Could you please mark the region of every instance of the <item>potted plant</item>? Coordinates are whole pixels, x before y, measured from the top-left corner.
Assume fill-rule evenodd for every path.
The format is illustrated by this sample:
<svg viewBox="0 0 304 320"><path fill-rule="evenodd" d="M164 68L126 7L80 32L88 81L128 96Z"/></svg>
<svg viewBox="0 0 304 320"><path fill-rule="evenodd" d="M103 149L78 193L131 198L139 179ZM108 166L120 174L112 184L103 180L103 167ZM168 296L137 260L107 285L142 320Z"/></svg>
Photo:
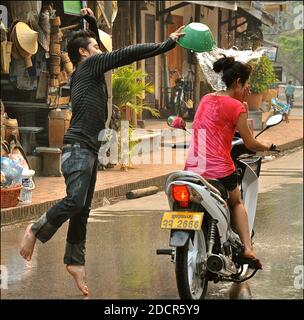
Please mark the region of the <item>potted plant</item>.
<svg viewBox="0 0 304 320"><path fill-rule="evenodd" d="M258 60L253 60L250 64L252 65L253 69L250 79L251 93L247 99L247 102L250 110L258 110L262 102L263 93L271 87L277 81L273 67L272 63L267 56L263 56Z"/></svg>
<svg viewBox="0 0 304 320"><path fill-rule="evenodd" d="M119 119L116 119L114 126L118 132L118 146L121 146L120 126L120 120L126 120L131 121L132 112L138 113L145 109L149 111L155 117L159 117L159 110L148 105L144 101L144 93L154 93L154 86L145 82L145 77L148 75L140 69L134 70L133 66L128 66L124 66L116 69L112 76L113 109L120 114ZM130 125L129 132L129 159L131 158L132 150L141 140L135 140L130 138L134 129ZM121 163L121 169L125 171L126 167ZM129 163L128 167L133 165Z"/></svg>

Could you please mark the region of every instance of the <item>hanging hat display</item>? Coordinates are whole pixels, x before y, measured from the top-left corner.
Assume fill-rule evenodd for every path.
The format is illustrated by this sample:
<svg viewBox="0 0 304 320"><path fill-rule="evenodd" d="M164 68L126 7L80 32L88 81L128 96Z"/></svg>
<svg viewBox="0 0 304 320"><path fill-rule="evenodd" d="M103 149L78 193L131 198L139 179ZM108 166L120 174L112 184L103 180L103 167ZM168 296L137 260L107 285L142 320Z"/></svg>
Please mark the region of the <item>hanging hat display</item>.
<svg viewBox="0 0 304 320"><path fill-rule="evenodd" d="M16 59L24 59L26 68L28 68L32 66L32 59L31 61L32 52L37 53L33 51L33 47L37 47L36 52L38 48L38 44L37 41L38 35L39 34L34 31L30 32L35 32L36 36L36 45L30 43L30 39L29 43L25 43L27 37L22 36L26 29L21 30L21 43L20 42L17 33L17 26L21 24L20 23L25 25L30 29L25 23L21 22L17 22L13 27L11 33L11 40L13 43L12 52L12 56ZM21 45L22 42L23 46ZM32 38L34 37L29 37Z"/></svg>
<svg viewBox="0 0 304 320"><path fill-rule="evenodd" d="M18 43L23 50L28 53L32 55L36 53L38 49L38 32L35 31L30 28L26 23L22 22L18 22L15 26L16 38Z"/></svg>
<svg viewBox="0 0 304 320"><path fill-rule="evenodd" d="M110 35L103 31L99 29L98 28L99 37L103 45L108 52L111 52L112 50L112 39L111 35Z"/></svg>

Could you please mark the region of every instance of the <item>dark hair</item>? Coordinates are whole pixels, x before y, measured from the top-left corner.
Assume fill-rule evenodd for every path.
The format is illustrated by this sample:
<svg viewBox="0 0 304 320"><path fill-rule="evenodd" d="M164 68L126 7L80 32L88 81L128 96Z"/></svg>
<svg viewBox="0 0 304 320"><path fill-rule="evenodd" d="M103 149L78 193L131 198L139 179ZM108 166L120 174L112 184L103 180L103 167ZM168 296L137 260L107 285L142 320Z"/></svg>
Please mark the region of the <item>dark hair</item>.
<svg viewBox="0 0 304 320"><path fill-rule="evenodd" d="M96 39L95 35L92 31L88 30L86 31L82 30L74 33L68 43L67 48L69 57L74 66L75 66L80 62L81 58L81 56L79 52L79 48L83 48L87 49L89 43L89 39L92 38Z"/></svg>
<svg viewBox="0 0 304 320"><path fill-rule="evenodd" d="M292 84L292 80L291 80L287 82L290 84Z"/></svg>
<svg viewBox="0 0 304 320"><path fill-rule="evenodd" d="M252 68L249 64L246 64L241 62L235 61L236 60L232 57L227 57L225 56L216 61L213 65L213 70L217 73L218 73L223 70L223 74L222 79L228 88L230 88L239 77L241 82L244 86L245 83L249 78Z"/></svg>

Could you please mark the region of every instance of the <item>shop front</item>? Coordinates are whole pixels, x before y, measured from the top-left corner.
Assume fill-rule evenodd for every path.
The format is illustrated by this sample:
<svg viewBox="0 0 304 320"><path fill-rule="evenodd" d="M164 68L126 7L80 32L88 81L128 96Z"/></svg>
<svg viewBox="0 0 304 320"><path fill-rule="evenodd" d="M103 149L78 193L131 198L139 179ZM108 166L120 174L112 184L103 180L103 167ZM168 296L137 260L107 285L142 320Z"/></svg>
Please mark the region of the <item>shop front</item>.
<svg viewBox="0 0 304 320"><path fill-rule="evenodd" d="M82 29L84 25L80 16L81 1L1 1L1 14L6 16L1 21L1 166L1 208L14 206L20 201L31 202L30 192L35 186L34 182L29 186L29 178L34 180L34 175L53 176L61 176L60 166L63 137L69 126L71 118L70 101L70 77L73 71L73 67L67 52L67 44L73 30Z"/></svg>
<svg viewBox="0 0 304 320"><path fill-rule="evenodd" d="M71 74L74 68L67 53L67 43L71 35L71 31L83 28L83 23L80 17L81 1L2 1L2 7L6 9L7 19L3 19L1 25L1 100L2 104L1 113L1 140L9 147L12 141L19 146L30 165L34 165L38 175L42 169L43 163L38 167L36 157L44 158L36 152L41 147L53 149L62 147L63 136L68 127L71 118L70 103L70 90L69 83ZM14 129L12 134L12 122Z"/></svg>

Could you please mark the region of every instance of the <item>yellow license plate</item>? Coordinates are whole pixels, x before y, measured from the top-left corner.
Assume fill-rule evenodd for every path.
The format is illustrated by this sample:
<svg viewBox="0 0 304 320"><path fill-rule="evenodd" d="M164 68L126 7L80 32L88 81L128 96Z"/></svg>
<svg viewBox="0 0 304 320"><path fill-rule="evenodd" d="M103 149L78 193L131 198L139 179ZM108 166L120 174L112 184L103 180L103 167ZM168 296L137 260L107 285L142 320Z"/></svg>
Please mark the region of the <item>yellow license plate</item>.
<svg viewBox="0 0 304 320"><path fill-rule="evenodd" d="M161 223L161 228L164 229L177 229L194 230L198 230L201 228L203 217L203 213L199 212L178 212L172 211L170 212L164 212Z"/></svg>

